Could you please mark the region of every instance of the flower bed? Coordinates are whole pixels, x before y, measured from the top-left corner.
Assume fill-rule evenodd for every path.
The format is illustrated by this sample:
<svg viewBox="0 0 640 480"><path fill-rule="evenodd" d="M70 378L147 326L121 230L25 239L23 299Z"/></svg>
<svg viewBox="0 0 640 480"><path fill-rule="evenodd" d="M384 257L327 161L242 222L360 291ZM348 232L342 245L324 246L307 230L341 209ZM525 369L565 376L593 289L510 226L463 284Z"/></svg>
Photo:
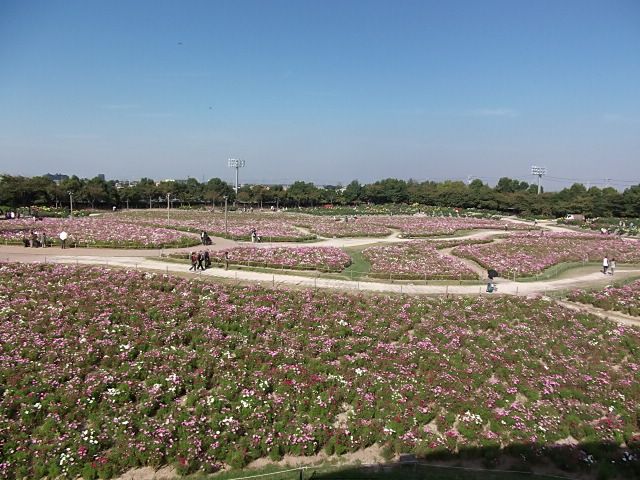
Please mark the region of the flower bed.
<svg viewBox="0 0 640 480"><path fill-rule="evenodd" d="M351 258L341 249L334 247L264 247L242 246L228 249L228 261L230 265L255 266L269 268L279 268L303 270L316 270L324 272L338 272L351 265ZM210 251L211 262L225 264L225 251ZM189 252L171 255L178 258L189 258Z"/></svg>
<svg viewBox="0 0 640 480"><path fill-rule="evenodd" d="M164 218L156 212L130 212L127 218L136 219L151 225L190 231L198 233L203 230L212 236L226 237L236 240L251 240L251 230L255 228L262 241L275 242L293 242L313 240L315 235L306 234L296 229L294 225L286 218L280 214L270 213L256 214L232 212L227 215L227 220L225 225L224 213L216 213L197 211L184 212L180 211L171 211L171 216L168 221L165 214Z"/></svg>
<svg viewBox="0 0 640 480"><path fill-rule="evenodd" d="M31 218L24 218L7 221L0 225L0 242L12 244L22 244L22 240L25 236L29 236L30 231L45 232L53 245L59 244L58 234L63 231L69 234L68 246L122 248L151 248L191 246L200 242L196 236L166 228L161 228L124 221L112 215L68 219L44 218L40 221L35 221Z"/></svg>
<svg viewBox="0 0 640 480"><path fill-rule="evenodd" d="M403 452L453 452L466 446L495 447L538 443L550 445L570 435L579 441L623 443L638 452L640 331L565 309L542 300L493 297L438 299L354 295L306 290L276 290L192 282L165 275L82 266L0 264L0 437L2 452L0 478L108 477L136 466L174 464L180 473L217 470L224 465L240 466L256 458L288 454L341 453L381 443ZM619 450L607 449L593 453L596 462L621 464Z"/></svg>
<svg viewBox="0 0 640 480"><path fill-rule="evenodd" d="M626 314L640 317L640 279L634 282L620 287L611 286L599 291L583 290L577 290L570 292L568 296L569 300L582 303L591 304L602 309L619 311Z"/></svg>
<svg viewBox="0 0 640 480"><path fill-rule="evenodd" d="M556 232L542 235L538 233L509 235L502 242L485 245L458 246L453 250L454 254L473 260L487 268L494 268L506 276L516 273L522 276L532 276L540 273L550 266L565 262L600 261L606 255L617 260L618 266L622 263L635 263L640 262L640 246L639 242L624 240L607 236L594 236L589 234Z"/></svg>
<svg viewBox="0 0 640 480"><path fill-rule="evenodd" d="M436 247L427 241L413 241L405 243L371 247L364 249L362 253L371 262L370 276L385 278L414 279L475 279L479 277L461 261L437 252Z"/></svg>
<svg viewBox="0 0 640 480"><path fill-rule="evenodd" d="M444 235L452 235L459 231L483 229L495 229L504 230L506 225L507 230L528 230L536 228L526 224L511 223L493 219L478 218L472 217L439 217L417 216L392 216L379 218L378 222L383 224L391 228L400 229L404 237L422 237Z"/></svg>
<svg viewBox="0 0 640 480"><path fill-rule="evenodd" d="M377 223L376 217L346 217L349 220L345 221L345 217L326 218L321 216L309 217L295 221L296 223L309 229L316 234L325 237L383 237L392 234L391 230L383 225Z"/></svg>

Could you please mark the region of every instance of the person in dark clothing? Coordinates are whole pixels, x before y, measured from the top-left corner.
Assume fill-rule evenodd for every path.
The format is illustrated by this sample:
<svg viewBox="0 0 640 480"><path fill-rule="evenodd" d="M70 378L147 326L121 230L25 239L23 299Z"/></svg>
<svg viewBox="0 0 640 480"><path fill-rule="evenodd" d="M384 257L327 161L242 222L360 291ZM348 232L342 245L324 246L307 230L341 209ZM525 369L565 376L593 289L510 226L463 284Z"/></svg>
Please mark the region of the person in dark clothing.
<svg viewBox="0 0 640 480"><path fill-rule="evenodd" d="M190 257L191 262L191 266L189 269L189 271L194 270L192 271L196 271L197 265L197 257L196 252L191 252Z"/></svg>
<svg viewBox="0 0 640 480"><path fill-rule="evenodd" d="M204 255L204 262L205 268L209 268L211 265L211 263L210 254L208 250L205 250Z"/></svg>
<svg viewBox="0 0 640 480"><path fill-rule="evenodd" d="M204 253L201 251L199 251L197 255L197 269L204 270Z"/></svg>

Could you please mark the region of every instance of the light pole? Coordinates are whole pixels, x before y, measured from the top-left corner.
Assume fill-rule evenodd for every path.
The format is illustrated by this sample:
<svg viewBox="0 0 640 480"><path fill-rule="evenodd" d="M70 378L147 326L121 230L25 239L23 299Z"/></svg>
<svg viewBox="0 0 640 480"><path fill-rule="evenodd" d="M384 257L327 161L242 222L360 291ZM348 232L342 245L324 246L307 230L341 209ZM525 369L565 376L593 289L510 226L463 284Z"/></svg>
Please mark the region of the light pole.
<svg viewBox="0 0 640 480"><path fill-rule="evenodd" d="M245 167L246 163L244 160L230 158L229 160L228 158L228 167L233 168L235 168L235 191L236 197L237 199L238 189L238 173L240 168Z"/></svg>
<svg viewBox="0 0 640 480"><path fill-rule="evenodd" d="M73 192L69 191L68 194L69 194L70 202L70 218L74 217L73 216Z"/></svg>
<svg viewBox="0 0 640 480"><path fill-rule="evenodd" d="M170 203L170 199L171 193L167 193L167 220L169 220Z"/></svg>
<svg viewBox="0 0 640 480"><path fill-rule="evenodd" d="M534 175L538 176L538 189L537 194L539 195L541 192L541 177L547 174L547 168L545 167L533 166L531 168L531 174Z"/></svg>
<svg viewBox="0 0 640 480"><path fill-rule="evenodd" d="M224 198L225 204L225 236L228 236L228 232L227 215L227 206L228 196L225 195L223 198Z"/></svg>

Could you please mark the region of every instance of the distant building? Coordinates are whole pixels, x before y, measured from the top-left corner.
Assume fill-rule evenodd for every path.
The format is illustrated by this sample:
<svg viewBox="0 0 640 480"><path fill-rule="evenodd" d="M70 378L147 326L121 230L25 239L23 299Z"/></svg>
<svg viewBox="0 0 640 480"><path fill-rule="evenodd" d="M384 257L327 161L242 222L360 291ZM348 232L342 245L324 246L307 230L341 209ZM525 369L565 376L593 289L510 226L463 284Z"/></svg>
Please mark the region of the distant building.
<svg viewBox="0 0 640 480"><path fill-rule="evenodd" d="M97 178L102 181L106 181L105 174L100 173L102 174L97 174L96 177Z"/></svg>
<svg viewBox="0 0 640 480"><path fill-rule="evenodd" d="M62 181L70 179L68 175L60 174L61 173L52 174L48 173L43 175L43 177L47 178L59 185Z"/></svg>

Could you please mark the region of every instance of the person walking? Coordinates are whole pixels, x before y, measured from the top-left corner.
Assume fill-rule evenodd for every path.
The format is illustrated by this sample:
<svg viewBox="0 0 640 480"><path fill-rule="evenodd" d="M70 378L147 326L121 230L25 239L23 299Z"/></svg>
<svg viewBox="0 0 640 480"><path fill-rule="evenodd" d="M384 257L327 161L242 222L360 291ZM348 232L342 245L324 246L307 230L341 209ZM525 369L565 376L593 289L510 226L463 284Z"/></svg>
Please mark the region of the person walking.
<svg viewBox="0 0 640 480"><path fill-rule="evenodd" d="M228 270L229 262L229 252L225 250L224 257L225 270Z"/></svg>
<svg viewBox="0 0 640 480"><path fill-rule="evenodd" d="M192 251L190 255L191 265L191 266L189 269L189 271L194 270L192 271L196 271L197 265L197 256L195 251Z"/></svg>
<svg viewBox="0 0 640 480"><path fill-rule="evenodd" d="M205 269L209 268L211 266L211 262L209 250L205 250L204 255L204 263Z"/></svg>
<svg viewBox="0 0 640 480"><path fill-rule="evenodd" d="M602 265L603 270L602 272L603 274L607 274L607 270L609 266L609 263L608 258L606 255L603 260Z"/></svg>
<svg viewBox="0 0 640 480"><path fill-rule="evenodd" d="M68 237L68 236L67 232L63 231L59 234L59 236L61 243L61 248L64 249L66 248L66 241Z"/></svg>
<svg viewBox="0 0 640 480"><path fill-rule="evenodd" d="M612 258L609 264L609 273L610 275L614 275L614 272L616 267L616 263L615 258Z"/></svg>
<svg viewBox="0 0 640 480"><path fill-rule="evenodd" d="M197 255L197 269L205 271L204 264L204 255L203 251L199 251Z"/></svg>

